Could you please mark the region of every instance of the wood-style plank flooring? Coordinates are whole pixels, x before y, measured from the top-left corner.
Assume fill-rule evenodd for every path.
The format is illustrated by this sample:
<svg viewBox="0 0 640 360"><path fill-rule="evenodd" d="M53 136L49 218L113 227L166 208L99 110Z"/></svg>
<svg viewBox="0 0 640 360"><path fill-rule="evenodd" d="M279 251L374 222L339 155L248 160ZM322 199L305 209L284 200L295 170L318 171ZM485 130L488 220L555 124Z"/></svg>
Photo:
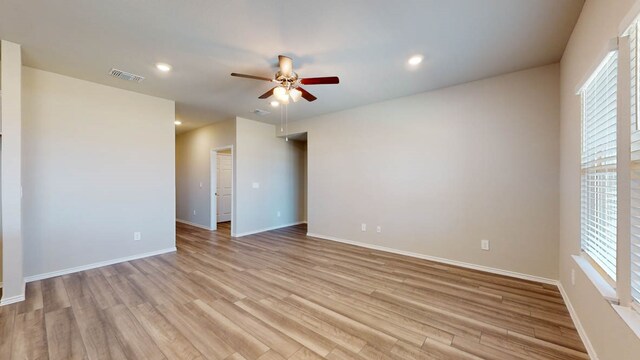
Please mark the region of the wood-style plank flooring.
<svg viewBox="0 0 640 360"><path fill-rule="evenodd" d="M227 359L232 360L333 359L588 359L557 287L306 237L306 227L302 225L236 239L230 238L228 223L213 233L178 223L177 252L118 264L27 284L27 301L0 308L0 359Z"/></svg>

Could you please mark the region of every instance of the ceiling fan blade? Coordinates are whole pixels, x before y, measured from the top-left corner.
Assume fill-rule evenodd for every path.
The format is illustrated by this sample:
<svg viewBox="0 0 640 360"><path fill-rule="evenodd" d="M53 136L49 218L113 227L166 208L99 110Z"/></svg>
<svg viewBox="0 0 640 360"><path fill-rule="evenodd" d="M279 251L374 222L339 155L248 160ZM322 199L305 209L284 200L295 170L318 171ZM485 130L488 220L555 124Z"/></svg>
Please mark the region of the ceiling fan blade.
<svg viewBox="0 0 640 360"><path fill-rule="evenodd" d="M306 85L311 85L332 84L339 84L339 79L336 75L332 77L323 77L309 78L305 78L301 79L300 83Z"/></svg>
<svg viewBox="0 0 640 360"><path fill-rule="evenodd" d="M302 94L301 96L305 99L310 102L314 101L318 98L316 97L304 89L300 87L297 87L297 91L298 89Z"/></svg>
<svg viewBox="0 0 640 360"><path fill-rule="evenodd" d="M245 78L259 80L269 81L270 82L274 80L270 78L269 78L251 75L235 73L231 73L231 76Z"/></svg>
<svg viewBox="0 0 640 360"><path fill-rule="evenodd" d="M271 89L265 93L260 96L259 99L266 99L273 95L273 91L275 88L275 87Z"/></svg>
<svg viewBox="0 0 640 360"><path fill-rule="evenodd" d="M292 59L288 57L283 55L279 55L278 57L279 59L279 63L280 73L285 76L287 77L291 76L293 72L293 68Z"/></svg>

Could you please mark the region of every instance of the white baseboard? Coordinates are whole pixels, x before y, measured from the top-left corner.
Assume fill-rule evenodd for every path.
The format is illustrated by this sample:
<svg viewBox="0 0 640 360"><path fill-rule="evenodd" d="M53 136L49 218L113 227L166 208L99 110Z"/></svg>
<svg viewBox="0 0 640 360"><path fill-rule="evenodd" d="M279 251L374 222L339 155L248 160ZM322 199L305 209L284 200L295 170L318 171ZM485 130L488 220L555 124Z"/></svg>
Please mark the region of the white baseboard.
<svg viewBox="0 0 640 360"><path fill-rule="evenodd" d="M575 325L578 333L584 345L587 350L589 357L593 360L597 360L599 359L592 344L589 339L584 328L583 327L575 310L572 305L568 296L563 287L562 283L558 280L556 284L557 285L561 293L563 299L565 303L570 314L571 318Z"/></svg>
<svg viewBox="0 0 640 360"><path fill-rule="evenodd" d="M297 225L306 223L306 221L300 221L298 222L297 222L286 224L270 227L247 232L232 234L230 235L233 237L241 237L255 234L259 233L278 229Z"/></svg>
<svg viewBox="0 0 640 360"><path fill-rule="evenodd" d="M25 295L23 294L21 295L15 296L7 298L2 298L4 299L0 300L0 306L3 306L15 303L20 302L25 300Z"/></svg>
<svg viewBox="0 0 640 360"><path fill-rule="evenodd" d="M407 256L432 261L467 268L516 278L550 284L557 285L557 280L521 273L469 263L412 252L375 245L328 236L319 234L307 233L308 236L343 243L366 248Z"/></svg>
<svg viewBox="0 0 640 360"><path fill-rule="evenodd" d="M180 219L176 219L176 223L177 222L192 226L206 230L210 231L214 231L212 228L191 222L184 220Z"/></svg>
<svg viewBox="0 0 640 360"><path fill-rule="evenodd" d="M154 256L176 251L176 246L159 250L135 255L113 259L94 263L61 270L25 277L25 282L30 282L54 277L101 267L123 262Z"/></svg>

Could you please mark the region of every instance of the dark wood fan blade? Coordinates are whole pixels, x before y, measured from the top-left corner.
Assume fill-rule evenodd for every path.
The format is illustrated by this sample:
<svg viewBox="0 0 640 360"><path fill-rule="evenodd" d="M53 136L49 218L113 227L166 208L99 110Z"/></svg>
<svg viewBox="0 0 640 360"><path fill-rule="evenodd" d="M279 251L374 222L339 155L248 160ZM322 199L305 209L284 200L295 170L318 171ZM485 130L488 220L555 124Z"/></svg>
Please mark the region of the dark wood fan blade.
<svg viewBox="0 0 640 360"><path fill-rule="evenodd" d="M285 76L291 76L293 69L292 59L286 56L280 55L278 56L279 60L279 68L281 73Z"/></svg>
<svg viewBox="0 0 640 360"><path fill-rule="evenodd" d="M335 76L331 77L323 77L309 78L305 78L301 79L300 83L306 85L310 85L331 84L339 84L339 78Z"/></svg>
<svg viewBox="0 0 640 360"><path fill-rule="evenodd" d="M231 73L231 76L245 78L259 80L269 81L270 82L274 80L270 78L269 78L251 75L235 73Z"/></svg>
<svg viewBox="0 0 640 360"><path fill-rule="evenodd" d="M275 87L271 89L265 93L260 96L259 99L266 99L273 95L273 91L275 88Z"/></svg>
<svg viewBox="0 0 640 360"><path fill-rule="evenodd" d="M317 98L313 95L304 89L300 87L297 87L297 90L301 91L302 95L301 96L305 99L310 102L315 101Z"/></svg>

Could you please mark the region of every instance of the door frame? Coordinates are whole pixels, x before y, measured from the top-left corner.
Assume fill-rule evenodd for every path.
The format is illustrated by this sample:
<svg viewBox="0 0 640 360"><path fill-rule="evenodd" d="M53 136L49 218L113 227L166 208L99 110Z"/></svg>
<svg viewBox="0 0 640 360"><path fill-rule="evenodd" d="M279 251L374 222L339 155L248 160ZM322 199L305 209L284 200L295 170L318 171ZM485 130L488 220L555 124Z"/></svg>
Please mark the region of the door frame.
<svg viewBox="0 0 640 360"><path fill-rule="evenodd" d="M210 230L217 231L217 199L216 195L217 187L217 152L224 150L230 150L232 166L232 173L231 184L232 188L231 209L231 235L235 234L235 198L236 194L235 183L235 162L234 145L230 145L226 146L214 148L210 150L210 194L209 192L210 200Z"/></svg>

